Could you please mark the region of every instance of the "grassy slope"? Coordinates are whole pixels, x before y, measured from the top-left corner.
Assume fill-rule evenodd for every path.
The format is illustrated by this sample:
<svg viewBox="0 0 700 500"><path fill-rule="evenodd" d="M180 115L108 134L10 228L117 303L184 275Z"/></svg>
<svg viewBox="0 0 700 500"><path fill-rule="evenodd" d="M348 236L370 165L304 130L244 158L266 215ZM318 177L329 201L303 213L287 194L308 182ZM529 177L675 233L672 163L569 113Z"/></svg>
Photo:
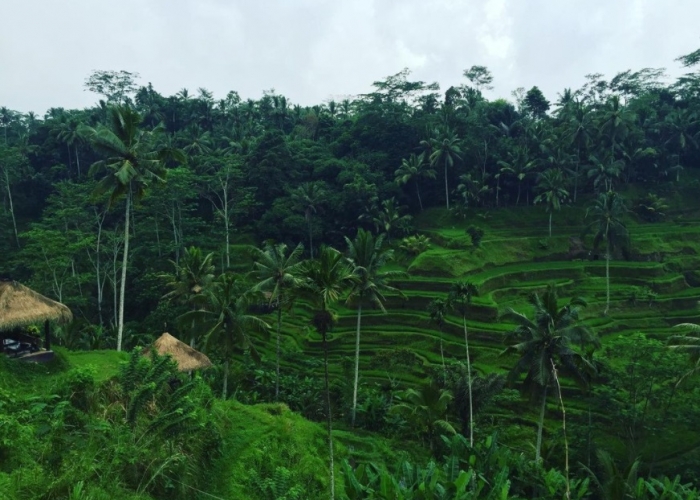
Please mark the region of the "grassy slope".
<svg viewBox="0 0 700 500"><path fill-rule="evenodd" d="M631 214L627 221L632 243L632 255L628 261L618 257L610 263L611 289L611 311L603 318L606 291L605 261L568 256L572 237L580 237L585 221L585 208L591 201L586 199L576 207L565 207L554 215L553 238L547 236L547 216L541 206L494 210L474 215L468 220L455 220L442 209L430 209L416 218L416 229L431 238L431 250L401 263L410 276L398 283L408 299L390 298L387 304L388 314L370 310L363 313L361 371L364 383L387 380L389 373L372 361L377 353L405 346L415 352L419 366L407 367L391 374L409 385L425 377L424 366L439 363L439 338L443 338L447 355L461 361L464 351L461 319L451 315L442 334L431 324L425 309L430 300L446 295L451 284L458 279L470 280L479 285L482 296L475 298L468 320L474 368L482 373L503 372L513 365L513 359L500 356L505 335L512 326L498 322L498 313L508 306L530 314L527 297L550 282L558 283L561 299L582 294L590 304L583 312L583 320L601 335L603 341L638 331L664 340L670 334L672 325L685 321L700 322L700 280L694 281L700 258L700 210L689 192L684 197L675 198L665 222L645 223ZM341 374L341 359L354 355L355 311L342 304L337 307L340 319L331 336L331 370L337 375ZM285 347L312 355L320 354L320 340L308 325L308 310L298 305L295 315L286 319L284 327ZM464 230L472 224L482 227L485 233L480 249L473 249ZM528 406L522 406L519 421L534 424L536 416ZM700 435L689 437L688 449L700 445ZM672 443L656 455L676 455ZM570 398L574 413L579 410L574 398ZM591 239L590 235L583 241L590 250ZM653 292L653 300L649 301L648 291Z"/></svg>

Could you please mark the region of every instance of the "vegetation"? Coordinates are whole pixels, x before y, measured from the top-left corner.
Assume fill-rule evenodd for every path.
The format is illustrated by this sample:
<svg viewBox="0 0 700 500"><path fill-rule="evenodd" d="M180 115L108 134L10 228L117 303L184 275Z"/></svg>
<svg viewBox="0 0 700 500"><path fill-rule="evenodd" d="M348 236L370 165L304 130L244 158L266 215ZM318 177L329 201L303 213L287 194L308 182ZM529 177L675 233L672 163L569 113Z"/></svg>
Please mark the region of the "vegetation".
<svg viewBox="0 0 700 500"><path fill-rule="evenodd" d="M0 107L0 278L17 280L72 308L76 321L55 329L56 359L45 365L30 365L0 354L0 497L57 499L244 498L249 499L406 498L698 498L700 455L697 325L700 321L700 247L698 75L693 72L667 84L660 70L625 71L607 79L591 74L581 89L565 89L551 104L537 87L515 90L513 102L484 97L494 78L485 66L466 69L464 83L441 92L436 84L411 80L408 69L374 83L371 93L307 108L269 90L259 100L242 100L235 91L216 101L207 89L164 96L129 72L95 72L85 85L105 98L87 110L50 109L42 118ZM215 366L200 373L182 374L168 358L142 353L164 329L206 353ZM697 52L679 58L687 66L698 64ZM39 334L38 325L28 325L24 334Z"/></svg>

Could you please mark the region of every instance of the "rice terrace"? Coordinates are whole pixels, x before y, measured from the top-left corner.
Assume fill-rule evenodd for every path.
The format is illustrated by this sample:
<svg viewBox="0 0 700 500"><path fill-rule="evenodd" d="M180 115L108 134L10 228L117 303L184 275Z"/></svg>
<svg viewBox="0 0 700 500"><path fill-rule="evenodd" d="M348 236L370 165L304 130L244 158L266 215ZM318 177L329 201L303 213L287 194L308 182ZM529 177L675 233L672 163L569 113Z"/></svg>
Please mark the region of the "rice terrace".
<svg viewBox="0 0 700 500"><path fill-rule="evenodd" d="M442 90L405 70L373 83L370 92L308 106L295 103L273 90L247 100L234 91L216 98L206 88L164 95L128 71L94 71L84 84L98 102L83 109L50 108L43 116L0 107L0 499L251 499L255 500L358 499L696 499L700 497L700 198L700 81L697 50L675 61L687 74L674 80L655 68L589 76L579 89L565 88L550 102L538 87L514 90L509 99L492 97L493 74L484 65L465 69L459 84Z"/></svg>

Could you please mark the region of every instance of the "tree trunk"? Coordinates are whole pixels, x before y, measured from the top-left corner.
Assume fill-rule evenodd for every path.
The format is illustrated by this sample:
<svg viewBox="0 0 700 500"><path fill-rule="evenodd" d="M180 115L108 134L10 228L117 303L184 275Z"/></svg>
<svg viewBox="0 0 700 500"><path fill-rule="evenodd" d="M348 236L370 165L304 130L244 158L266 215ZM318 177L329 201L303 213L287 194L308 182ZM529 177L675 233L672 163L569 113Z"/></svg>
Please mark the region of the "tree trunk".
<svg viewBox="0 0 700 500"><path fill-rule="evenodd" d="M227 399L227 388L228 384L229 368L229 360L227 359L224 363L224 375L223 384L222 399L225 400Z"/></svg>
<svg viewBox="0 0 700 500"><path fill-rule="evenodd" d="M309 214L307 217L307 221L309 236L309 244L310 258L313 259L313 253L312 234L311 217Z"/></svg>
<svg viewBox="0 0 700 500"><path fill-rule="evenodd" d="M608 314L610 303L610 279L609 274L610 252L610 247L609 243L606 243L606 307L604 313L606 315Z"/></svg>
<svg viewBox="0 0 700 500"><path fill-rule="evenodd" d="M77 144L74 146L76 159L78 174L78 178L82 177L81 176L81 171L79 157L77 146Z"/></svg>
<svg viewBox="0 0 700 500"><path fill-rule="evenodd" d="M516 206L520 205L519 204L519 202L521 195L521 181L519 181L518 184L518 192L516 202Z"/></svg>
<svg viewBox="0 0 700 500"><path fill-rule="evenodd" d="M465 343L467 367L468 388L469 408L469 437L470 447L473 447L473 431L474 427L473 414L472 383L471 370L471 365L469 352L468 331L466 321L466 315L463 315L463 323L465 338Z"/></svg>
<svg viewBox="0 0 700 500"><path fill-rule="evenodd" d="M18 236L18 232L13 203L13 201L10 186L9 175L6 168L4 173L5 181L9 204L9 209L11 216L17 247L20 248L20 242Z"/></svg>
<svg viewBox="0 0 700 500"><path fill-rule="evenodd" d="M549 236L551 239L552 235L552 219L553 213L554 212L550 211L549 218Z"/></svg>
<svg viewBox="0 0 700 500"><path fill-rule="evenodd" d="M421 197L419 187L418 181L415 181L416 187L417 196L419 201L419 204L421 212L423 211L423 206Z"/></svg>
<svg viewBox="0 0 700 500"><path fill-rule="evenodd" d="M536 462L539 463L541 459L541 447L543 430L544 420L545 411L546 407L547 387L545 385L542 397L542 401L538 426L536 445Z"/></svg>
<svg viewBox="0 0 700 500"><path fill-rule="evenodd" d="M576 203L577 199L577 190L579 174L580 158L580 145L578 145L577 148L577 161L575 175L574 197L574 203Z"/></svg>
<svg viewBox="0 0 700 500"><path fill-rule="evenodd" d="M124 243L120 289L119 311L118 322L117 345L117 351L121 351L122 347L124 320L124 312L125 290L127 267L128 261L129 239L130 215L132 196L130 185L126 197L125 220Z"/></svg>
<svg viewBox="0 0 700 500"><path fill-rule="evenodd" d="M329 450L330 482L330 499L334 500L335 496L334 473L334 454L333 449L332 426L331 401L330 396L328 362L328 350L326 332L323 332L324 365L325 390L326 394L327 416L327 426Z"/></svg>
<svg viewBox="0 0 700 500"><path fill-rule="evenodd" d="M357 403L357 399L359 375L359 366L360 344L361 324L362 304L360 299L357 312L357 327L356 331L355 354L355 370L354 375L353 400L351 424L354 429L355 424Z"/></svg>
<svg viewBox="0 0 700 500"><path fill-rule="evenodd" d="M444 354L443 343L442 332L440 329L440 348L441 358L443 370L443 375L447 374L446 373L446 368Z"/></svg>
<svg viewBox="0 0 700 500"><path fill-rule="evenodd" d="M281 348L281 319L282 309L281 311L282 304L281 297L278 296L278 302L277 327L276 350L276 372L275 395L275 401L278 401L279 395L280 366Z"/></svg>
<svg viewBox="0 0 700 500"><path fill-rule="evenodd" d="M446 203L446 207L448 211L449 209L449 192L448 187L447 168L447 162L445 162L444 175L445 173L445 183Z"/></svg>
<svg viewBox="0 0 700 500"><path fill-rule="evenodd" d="M225 252L226 256L226 263L227 269L230 269L230 237L229 230L230 232L229 226L230 222L229 221L228 210L227 205L224 211L225 223L225 232L226 248Z"/></svg>

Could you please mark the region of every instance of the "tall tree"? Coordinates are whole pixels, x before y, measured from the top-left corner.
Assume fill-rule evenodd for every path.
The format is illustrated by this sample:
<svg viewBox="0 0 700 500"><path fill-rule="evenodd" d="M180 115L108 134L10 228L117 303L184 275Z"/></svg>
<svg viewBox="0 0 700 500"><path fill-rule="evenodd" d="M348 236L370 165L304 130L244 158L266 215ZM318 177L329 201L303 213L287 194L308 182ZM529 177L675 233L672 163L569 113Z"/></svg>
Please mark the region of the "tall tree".
<svg viewBox="0 0 700 500"><path fill-rule="evenodd" d="M307 262L303 271L304 285L304 290L312 302L315 310L312 320L312 324L322 338L324 358L324 380L326 403L328 441L329 448L330 492L330 499L334 500L335 492L334 457L332 431L332 417L329 380L327 335L334 322L334 314L329 308L338 301L345 292L354 282L356 278L351 265L341 253L330 247L322 247L319 254L318 259Z"/></svg>
<svg viewBox="0 0 700 500"><path fill-rule="evenodd" d="M269 327L263 320L247 313L251 304L255 303L256 298L235 274L224 273L214 282L206 295L208 300L205 308L183 314L177 319L183 324L193 324L205 332L204 337L205 347L208 352L221 353L224 359L224 373L222 393L222 398L227 399L228 379L231 359L237 351L248 352L255 361L259 362L260 358L255 345L253 334L266 335Z"/></svg>
<svg viewBox="0 0 700 500"><path fill-rule="evenodd" d="M400 167L395 172L395 181L398 185L402 185L412 181L416 188L416 192L419 203L420 209L423 212L423 205L420 190L421 178L435 179L436 175L435 171L430 165L425 162L424 154L416 155L412 153L408 159L403 159Z"/></svg>
<svg viewBox="0 0 700 500"><path fill-rule="evenodd" d="M91 166L91 175L103 175L102 179L97 185L95 194L109 193L108 205L112 206L118 199L125 197L124 234L124 243L119 305L117 344L117 350L121 351L124 323L124 307L126 276L128 264L131 210L133 202L145 197L148 186L165 181L166 167L166 159L171 158L184 163L184 156L180 152L163 146L158 143L159 136L165 132L161 125L150 131L140 130L141 116L129 106L114 106L109 109L110 127L102 125L95 128L85 127L80 130L88 139L95 150L109 158L97 162Z"/></svg>
<svg viewBox="0 0 700 500"><path fill-rule="evenodd" d="M359 375L360 344L362 308L364 302L377 306L382 312L386 312L384 305L385 298L384 294L388 292L402 294L399 290L389 284L390 280L398 278L404 274L402 272L381 270L393 259L393 250L384 246L384 234L374 237L371 233L360 228L354 240L345 237L348 248L348 259L352 265L355 279L350 290L348 301L357 303L357 323L355 349L355 365L353 389L352 420L353 428L355 423Z"/></svg>
<svg viewBox="0 0 700 500"><path fill-rule="evenodd" d="M594 242L594 247L598 248L601 242L605 242L606 248L606 306L604 314L608 313L610 305L610 286L609 265L611 253L615 249L628 243L628 232L622 219L627 210L623 200L614 190L600 194L594 203L586 212L586 217L592 216L593 220L586 226L585 231L595 229Z"/></svg>
<svg viewBox="0 0 700 500"><path fill-rule="evenodd" d="M486 66L474 65L470 69L464 70L463 74L475 87L478 92L480 92L482 87L483 89L490 90L494 88L490 85L493 81L493 76Z"/></svg>
<svg viewBox="0 0 700 500"><path fill-rule="evenodd" d="M442 164L444 168L445 191L446 197L446 207L449 211L449 198L448 173L448 167L454 166L455 160L462 160L461 156L460 141L452 130L447 130L441 138L433 140L432 148L433 150L429 157L432 167Z"/></svg>
<svg viewBox="0 0 700 500"><path fill-rule="evenodd" d="M549 237L552 237L552 220L553 212L561 210L561 205L568 197L568 192L565 187L565 180L561 170L555 169L548 169L539 175L536 188L541 192L534 200L535 203L545 202L546 209L549 214Z"/></svg>
<svg viewBox="0 0 700 500"><path fill-rule="evenodd" d="M469 408L469 430L470 428L469 437L470 447L473 447L474 440L473 433L474 428L473 411L472 383L471 366L469 346L468 329L466 319L471 301L473 296L478 296L478 287L474 284L470 282L458 282L452 285L448 299L448 303L452 309L456 310L462 318L465 342L468 388Z"/></svg>
<svg viewBox="0 0 700 500"><path fill-rule="evenodd" d="M292 201L298 208L304 212L304 216L307 223L309 240L309 250L311 259L313 259L313 247L312 216L316 213L318 209L327 199L327 191L325 187L325 183L320 181L314 182L307 182L302 184L291 192Z"/></svg>
<svg viewBox="0 0 700 500"><path fill-rule="evenodd" d="M267 293L268 303L276 308L277 312L276 341L276 367L275 398L277 402L279 395L280 362L281 352L281 332L282 310L291 306L294 291L300 284L300 275L303 264L301 258L303 251L303 244L299 244L287 256L287 246L282 243L277 245L267 244L262 250L255 248L254 253L254 272L258 282L254 289Z"/></svg>
<svg viewBox="0 0 700 500"><path fill-rule="evenodd" d="M191 311L202 309L205 305L209 290L214 281L213 253L204 254L197 246L186 249L180 262L170 261L174 268L174 275L165 275L169 279L167 286L172 290L163 297L167 299L174 299L184 305ZM194 348L196 331L195 325L185 325L190 331L190 346Z"/></svg>
<svg viewBox="0 0 700 500"><path fill-rule="evenodd" d="M433 300L428 304L427 308L432 322L436 324L440 333L440 351L442 364L444 373L446 368L444 356L442 333L445 322L445 319L449 308L448 301L438 298Z"/></svg>
<svg viewBox="0 0 700 500"><path fill-rule="evenodd" d="M520 357L509 373L509 381L512 383L518 380L523 373L527 374L522 384L523 392L528 393L534 401L541 397L541 403L537 434L535 460L539 463L541 455L541 447L548 388L554 383L555 369L570 377L583 386L588 385L591 374L595 372L595 367L581 349L598 346L599 342L596 336L584 325L579 324L579 309L587 304L581 297L573 297L566 306L559 307L556 287L552 283L541 296L534 293L530 300L534 310L533 320L529 319L523 314L508 308L501 316L502 320L512 321L518 324L510 336L517 342L507 348L504 353L515 353Z"/></svg>

